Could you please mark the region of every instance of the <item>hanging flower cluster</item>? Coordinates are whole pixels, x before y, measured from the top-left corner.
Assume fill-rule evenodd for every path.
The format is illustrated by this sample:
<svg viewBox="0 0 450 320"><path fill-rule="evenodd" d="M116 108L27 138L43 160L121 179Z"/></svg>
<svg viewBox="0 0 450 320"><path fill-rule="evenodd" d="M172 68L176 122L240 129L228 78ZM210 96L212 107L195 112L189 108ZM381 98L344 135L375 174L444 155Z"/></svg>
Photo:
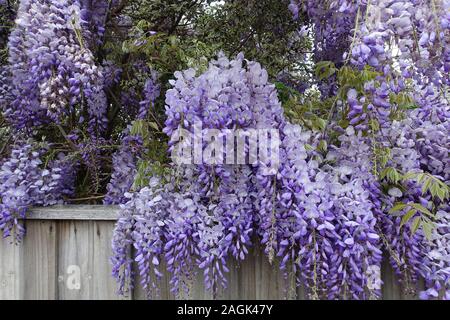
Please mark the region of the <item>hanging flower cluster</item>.
<svg viewBox="0 0 450 320"><path fill-rule="evenodd" d="M198 272L203 276L205 288L216 296L226 287L230 261L242 262L248 257L250 249L258 240L271 264L276 261L286 278L295 277L297 286L303 286L310 299L374 299L382 297L381 263L384 251L404 288L415 293L418 281L424 278L426 287L420 298L450 298L449 223L450 144L448 138L450 113L448 95L450 63L450 0L351 0L287 1L294 18L305 17L308 24L299 30L298 39L312 40L312 55L304 54L316 66L311 87L297 95L285 91L278 97L279 84L271 84L267 71L257 62L246 60L241 53L231 60L221 53L207 65L173 73L172 65L152 69L165 62L154 52L164 35L151 31L144 22L128 34L130 17L120 14L121 2L101 0L20 0L15 25L8 38L8 65L0 65L0 107L9 127L1 128L0 169L0 231L21 241L24 234L23 220L31 206L62 203L78 189L87 188L87 194L108 204L120 205L120 214L113 236L113 274L123 295L133 288L137 278L149 297L158 294L159 282L167 271L172 294L184 298ZM300 117L316 116L321 128L291 123L283 110L302 103L308 106ZM148 155L160 152L152 143L164 145L167 138L167 153L175 156L170 164ZM104 45L108 36L126 38L117 55L111 43ZM173 77L165 94L165 116L158 96L166 90L167 69ZM164 50L169 56L175 48L176 36ZM313 102L316 95L325 108L317 111ZM234 140L236 132L245 133L243 143ZM214 136L203 135L202 129L214 130ZM108 22L115 27L109 35L106 29ZM243 151L247 154L244 161L237 160ZM133 32L145 39L133 40ZM183 53L172 57L184 61ZM193 140L179 138L187 133ZM190 58L186 66L196 65ZM0 34L0 44L7 38Z"/></svg>
<svg viewBox="0 0 450 320"><path fill-rule="evenodd" d="M58 123L71 113L75 113L74 109L77 104L86 104L90 118L87 120L93 133L103 130L105 125L106 97L103 88L103 81L102 69L95 64L93 55L84 42L82 35L79 15L80 5L77 1L20 1L15 28L12 32L9 39L9 67L10 78L7 79L12 98L4 103L4 115L17 129L28 128L47 123L52 120ZM84 121L78 113L79 121Z"/></svg>
<svg viewBox="0 0 450 320"><path fill-rule="evenodd" d="M145 188L138 193L128 195L130 201L123 205L121 217L116 229L113 245L115 254L113 259L115 275L119 280L121 290L128 288L126 279L131 275L130 245L135 246L134 258L137 262L145 289L154 288L160 273L157 266L162 259L166 259L167 268L172 274L171 285L175 294L188 287L186 282L193 277L195 265L203 271L206 288L216 294L221 287L226 287L227 259L243 260L247 256L252 234L258 234L271 262L277 255L281 260L281 268L287 272L298 273L298 283L306 283L311 298L336 298L340 297L365 298L380 296L380 268L381 260L380 239L375 228L377 222L368 193L364 187L364 177L358 177L357 171L348 166L334 168L326 165L320 153L306 150L317 137L313 132L302 131L300 127L289 124L285 120L273 86L269 84L265 71L256 63L244 60L241 54L235 60L230 61L221 55L205 73L197 77L192 69L178 74L166 96L168 120L164 131L173 137L180 126L193 133L196 121L201 120L204 126L223 129L276 127L280 130L280 169L270 174L264 173L268 163L261 161L254 165L206 165L174 167L174 177L163 186L154 182L154 187L163 194L152 194ZM140 251L146 247L145 255Z"/></svg>
<svg viewBox="0 0 450 320"><path fill-rule="evenodd" d="M160 220L154 220L156 230L160 233L159 237L167 241L156 261L166 258L168 268L173 274L171 281L174 293L187 287L184 277L190 274L184 269L195 264L203 271L206 287L216 293L221 288L226 287L227 257L233 257L242 261L247 255L255 219L253 201L256 193L255 186L251 181L256 179L256 170L250 166L237 167L230 165L204 165L184 170L178 174L185 181L172 187L167 183L163 199L174 199L161 206ZM268 79L267 74L258 63L248 62L247 68L243 67L244 60L241 54L236 60L230 61L223 56L211 64L207 72L196 78L194 69L176 73L176 80L172 82L173 88L167 92L166 97L168 119L164 131L174 138L179 127L192 132L197 122L201 122L204 127L227 129L264 127L282 118L281 104L277 101L275 87L267 83ZM151 287L149 278L144 278L145 288ZM138 265L147 268L147 262ZM179 194L174 192L171 188L179 190ZM190 214L180 214L187 210ZM133 203L128 202L125 207Z"/></svg>
<svg viewBox="0 0 450 320"><path fill-rule="evenodd" d="M160 216L159 238L168 244L156 256L166 258L175 292L179 292L180 281L193 277L187 271L172 266L181 257L197 257L198 266L204 270L205 286L216 294L218 288L226 285L227 258L244 259L250 239L244 236L236 244L237 234L258 234L270 261L279 258L281 269L296 274L299 284L305 284L310 298L378 298L381 294L380 270L383 250L389 253L391 264L406 287L413 290L419 278L425 278L427 289L421 293L421 298L437 298L443 290L448 298L447 224L448 196L438 194L439 184L447 191L449 163L448 150L448 105L441 93L447 82L446 44L448 40L448 1L417 1L413 3L398 1L360 2L337 1L315 4L291 1L290 8L295 16L304 11L311 20L315 38L315 60L332 60L335 67L353 67L365 72L363 86L345 88L345 100L338 103L346 122L332 120L331 126L339 134L326 151L318 151L322 134L305 130L286 121L275 96L267 92L265 99L259 101L258 96L264 89L248 94L255 86L267 83L267 78L258 65L251 62L242 63L242 56L230 62L223 57L212 63L207 72L197 77L192 69L178 74L166 96L167 112L166 132L173 139L177 129L181 127L193 133L196 120L208 128L224 129L268 127L278 129L280 136L280 168L270 175L261 174L268 164L263 161L235 168L224 165L198 165L174 170L181 198L188 198L192 208L188 222L183 218L182 239L187 239L190 249L176 255L172 251L177 242L166 236L171 227L164 221L181 207L168 206ZM225 227L224 220L234 221L230 209L239 217L240 226ZM335 95L339 84L335 76L332 91L321 90L325 96ZM403 98L406 93L412 98L406 101L416 106L405 110ZM232 200L237 189L242 195L235 204ZM413 33L421 38L418 45L413 42ZM235 179L237 169L245 179ZM129 219L126 230L134 229ZM204 214L211 222L205 226ZM170 143L169 151L174 151L175 145ZM125 245L136 244L131 238ZM127 254L122 260L131 263ZM414 231L410 233L405 230L405 225ZM125 252L122 246L117 251Z"/></svg>
<svg viewBox="0 0 450 320"><path fill-rule="evenodd" d="M349 114L350 122L358 123L362 131L369 127L361 122L362 118L375 119L381 126L381 132L374 132L376 141L371 141L372 147L380 143L391 151L391 159L387 164L404 173L413 172L428 172L448 185L448 173L450 162L448 151L448 143L449 107L445 97L445 91L448 84L448 66L445 53L450 35L448 28L448 19L449 1L378 1L368 6L366 19L356 26L357 41L351 51L351 60L354 65L362 68L369 65L381 74L375 80L365 85L365 93L361 103L353 103L352 97L348 100L351 110ZM404 222L401 218L384 217L380 228L387 239L387 248L391 255L391 263L406 286L414 284L420 276L426 279L429 289L422 294L422 298L429 297L436 298L440 289L449 290L449 282L444 276L435 281L436 275L431 271L429 254L431 244L426 241L423 234L416 233L412 236L400 230ZM413 181L407 181L403 190L396 187L388 189L388 197L381 199L387 208L392 207L394 202L411 203L426 212L437 211L434 218L438 226L447 207L442 197L435 199L426 188ZM413 101L417 106L417 110L406 110L406 121L392 121L393 114L401 108L399 101L391 98L414 89ZM442 270L447 270L448 264L440 260ZM417 225L421 220L417 216L412 223ZM415 212L409 207L410 218ZM438 228L433 232L444 231Z"/></svg>
<svg viewBox="0 0 450 320"><path fill-rule="evenodd" d="M107 186L107 193L104 199L104 204L118 204L126 202L125 193L131 190L137 171L139 159L142 158L146 148L141 135L137 134L132 134L133 128L129 127L123 132L123 136L119 150L113 156L113 172L110 181ZM143 90L143 99L139 104L139 108L137 109L136 120L141 121L146 119L149 113L151 108L154 108L155 100L160 96L160 87L158 83L158 75L156 71L152 70L149 72L150 76L145 82Z"/></svg>
<svg viewBox="0 0 450 320"><path fill-rule="evenodd" d="M300 13L304 13L308 18L310 22L311 35L314 39L314 54L313 58L315 62L326 61L332 61L338 68L345 64L347 59L345 54L352 43L352 37L355 24L362 19L362 16L366 9L367 1L365 0L352 1L348 0L332 0L334 1L321 0L317 1L313 0L302 1L296 0L290 0L289 8L296 20ZM319 89L324 97L335 96L337 88L335 76L328 79L321 79L319 82Z"/></svg>
<svg viewBox="0 0 450 320"><path fill-rule="evenodd" d="M74 193L75 163L61 154L45 166L39 158L46 152L44 147L31 140L23 140L17 142L12 149L10 157L2 163L0 171L0 229L3 233L3 237L8 237L14 232L16 233L14 238L19 241L23 238L25 231L19 220L24 219L30 206L35 205L51 205L63 202L63 196L70 196Z"/></svg>
<svg viewBox="0 0 450 320"><path fill-rule="evenodd" d="M346 89L343 112L349 124L356 130L358 139L353 142L361 150L358 157L352 160L354 166L369 169L364 175L365 187L370 193L378 221L377 228L385 243L385 248L390 254L391 263L406 286L413 286L421 276L430 288L420 296L436 298L440 289L448 290L449 283L444 276L434 283L435 276L430 270L430 245L420 231L411 235L403 231L402 226L408 220L413 230L426 219L418 217L414 207L430 214L436 212L433 217L438 225L446 208L444 197L433 196L426 184L422 186L415 181L407 181L403 184L388 188L386 194L381 191L382 186L378 182L378 169L386 165L408 176L425 176L419 173L431 173L438 179L445 190L448 185L449 156L448 131L449 107L445 95L448 79L445 49L448 45L448 1L375 1L358 7L358 14L354 20L352 34L348 33L348 39L352 39L351 45L344 54L344 58L349 57L352 65L363 71L373 69L375 74L367 77L362 87ZM404 203L399 206L405 208L402 217L392 217L387 212L396 203ZM381 153L388 150L390 154L386 158L390 159L385 165L378 162ZM416 107L404 110L404 95L410 95L409 104ZM403 112L407 120L395 121L396 116ZM369 162L362 161L362 150L366 150ZM441 257L440 264L445 271L448 266ZM332 2L329 7L334 8L337 2ZM348 139L341 135L340 142ZM290 7L297 9L294 2ZM330 10L337 16L341 14Z"/></svg>
<svg viewBox="0 0 450 320"><path fill-rule="evenodd" d="M6 132L13 144L2 148L6 157L2 162L0 173L2 180L2 187L0 193L1 215L3 236L8 237L14 230L16 240L21 240L24 230L19 219L24 219L30 207L36 205L50 205L63 202L65 198L74 195L75 183L80 163L86 164L92 168L99 165L100 157L92 158L92 154L99 155L99 144L104 140L101 136L106 130L106 121L107 102L104 90L105 82L103 74L103 68L97 65L92 52L95 48L89 41L85 33L84 24L80 17L80 11L86 11L86 6L92 8L88 1L34 1L22 0L18 7L15 24L8 41L8 64L1 67L0 106L3 118L7 120L9 125ZM68 124L86 128L89 138L80 140L81 130L65 133ZM89 21L96 21L99 32L106 13L95 12L104 16L100 20L91 16ZM57 127L62 138L49 131ZM48 141L44 149L37 141ZM94 1L98 5L102 3L107 5L107 1ZM61 138L67 143L69 148L61 142Z"/></svg>
<svg viewBox="0 0 450 320"><path fill-rule="evenodd" d="M111 176L111 179L107 186L107 193L104 200L104 204L118 204L123 203L126 198L124 196L132 187L136 173L137 156L142 152L142 137L127 135L122 139L120 148L113 156L113 165L114 171Z"/></svg>

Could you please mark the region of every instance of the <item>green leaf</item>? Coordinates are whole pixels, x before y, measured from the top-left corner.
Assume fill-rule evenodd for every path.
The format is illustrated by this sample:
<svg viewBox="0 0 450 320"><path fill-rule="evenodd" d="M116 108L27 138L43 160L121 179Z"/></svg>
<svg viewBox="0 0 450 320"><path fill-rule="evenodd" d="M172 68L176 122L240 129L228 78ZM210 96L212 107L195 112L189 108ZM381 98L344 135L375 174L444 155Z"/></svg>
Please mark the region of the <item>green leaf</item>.
<svg viewBox="0 0 450 320"><path fill-rule="evenodd" d="M416 178L418 174L417 172L409 172L403 175L403 180L406 180L404 181Z"/></svg>
<svg viewBox="0 0 450 320"><path fill-rule="evenodd" d="M423 172L420 173L416 172L409 172L403 176L403 180L411 179L415 180L420 184L422 184L422 189L421 187L422 194L426 194L428 191L432 196L434 198L438 198L442 202L449 198L450 192L450 187L447 185L437 177L429 173Z"/></svg>
<svg viewBox="0 0 450 320"><path fill-rule="evenodd" d="M417 180L419 183L423 183L424 179L426 179L426 175L423 173L418 173L417 176Z"/></svg>
<svg viewBox="0 0 450 320"><path fill-rule="evenodd" d="M379 122L375 119L370 119L369 124L370 128L374 131L379 131L380 127Z"/></svg>
<svg viewBox="0 0 450 320"><path fill-rule="evenodd" d="M130 132L133 135L141 135L143 130L143 120L135 120L132 124L132 126Z"/></svg>
<svg viewBox="0 0 450 320"><path fill-rule="evenodd" d="M337 70L333 62L329 61L321 61L316 64L315 69L315 73L319 80L322 80L331 76L336 73Z"/></svg>
<svg viewBox="0 0 450 320"><path fill-rule="evenodd" d="M410 210L403 216L400 224L400 228L405 224L413 217L416 212L416 210L412 209Z"/></svg>
<svg viewBox="0 0 450 320"><path fill-rule="evenodd" d="M316 117L312 122L313 126L319 130L319 131L323 131L325 129L326 125L326 120L322 119L318 117Z"/></svg>
<svg viewBox="0 0 450 320"><path fill-rule="evenodd" d="M431 179L428 179L423 183L421 191L423 195L425 195L429 188L432 182Z"/></svg>
<svg viewBox="0 0 450 320"><path fill-rule="evenodd" d="M442 202L448 198L448 194L447 194L445 189L439 189L437 193L437 196Z"/></svg>
<svg viewBox="0 0 450 320"><path fill-rule="evenodd" d="M416 104L412 104L414 103L407 105L405 105L405 107L406 109L411 110L419 108L420 107Z"/></svg>
<svg viewBox="0 0 450 320"><path fill-rule="evenodd" d="M410 203L409 206L413 207L415 209L420 212L425 214L431 217L432 218L434 218L434 214L432 213L426 208L420 204L418 203Z"/></svg>
<svg viewBox="0 0 450 320"><path fill-rule="evenodd" d="M427 240L431 241L432 237L432 233L434 226L432 223L428 222L422 222L422 226L425 236L427 239Z"/></svg>
<svg viewBox="0 0 450 320"><path fill-rule="evenodd" d="M391 214L402 210L407 207L407 204L399 202L397 203L389 210L389 214Z"/></svg>
<svg viewBox="0 0 450 320"><path fill-rule="evenodd" d="M155 122L149 122L150 127L158 131L159 131L159 128L157 123Z"/></svg>
<svg viewBox="0 0 450 320"><path fill-rule="evenodd" d="M326 152L328 147L327 144L326 140L321 140L319 144L318 145L318 150L323 151L321 152Z"/></svg>
<svg viewBox="0 0 450 320"><path fill-rule="evenodd" d="M419 216L417 217L416 217L413 221L411 225L411 233L414 234L415 234L415 233L419 227L421 222L421 217Z"/></svg>
<svg viewBox="0 0 450 320"><path fill-rule="evenodd" d="M440 188L438 184L433 183L431 179L427 179L429 180L426 180L424 184L425 186L425 183L430 182L428 183L432 185L429 188L429 190L431 194L434 198L437 197L438 191L439 193Z"/></svg>
<svg viewBox="0 0 450 320"><path fill-rule="evenodd" d="M401 175L395 168L391 167L387 167L381 171L380 176L381 179L387 178L387 180L395 184L396 184L400 181L402 177Z"/></svg>

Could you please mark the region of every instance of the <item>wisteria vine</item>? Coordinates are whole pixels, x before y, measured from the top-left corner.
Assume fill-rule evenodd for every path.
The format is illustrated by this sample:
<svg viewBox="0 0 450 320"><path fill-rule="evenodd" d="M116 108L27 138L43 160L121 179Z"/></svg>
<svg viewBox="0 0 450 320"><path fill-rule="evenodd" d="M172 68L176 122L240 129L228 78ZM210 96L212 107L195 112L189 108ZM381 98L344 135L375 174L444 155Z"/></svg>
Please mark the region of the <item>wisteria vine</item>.
<svg viewBox="0 0 450 320"><path fill-rule="evenodd" d="M404 285L414 287L420 277L425 278L427 289L420 294L422 298L437 298L441 290L448 298L448 264L442 240L447 238L445 223L447 196L437 197L428 186L421 187L415 176L429 172L445 186L448 181L448 104L440 93L448 78L446 63L429 64L431 40L440 42L439 50L446 48L448 16L438 17L439 13L447 12L448 2L420 1L414 4L399 1L361 2L336 1L329 3L306 2L301 6L293 0L289 7L295 16L305 9L312 22L315 39L315 61L330 60L337 69L351 64L358 69L373 68L365 73L362 86L348 89L338 105L348 122L333 124L340 137L323 152L318 149L322 133L306 131L287 123L277 100L268 91L263 103L257 95L241 91L229 98L239 85L251 91L256 83L271 87L257 64L250 62L242 66L242 56L230 62L222 57L211 64L207 72L196 78L191 70L178 74L166 97L167 110L166 133L171 135L179 125L189 130L195 121L200 119L210 128L250 128L260 123L280 130L282 142L280 153L281 167L276 175L266 176L259 174L264 163L246 168L245 178L251 185L240 185L224 166L187 168L188 176L181 172L181 180L190 186L186 192L191 199L193 190L201 200L190 201L202 215L208 209L214 222L214 233L206 233L200 217L197 234L193 238L191 219L188 224L190 246L185 249L184 257L198 256L198 268L203 269L206 288L216 293L218 287L227 285L222 272L227 270L225 258L244 259L247 249L237 256L236 248L249 246L251 237L241 238L238 246L232 233L228 235L220 216L230 220L227 210L217 213L221 200L230 197L227 184L231 179L235 185L231 190L242 190L247 210L238 212L250 232L259 235L269 260L280 257L282 271L296 273L298 285L305 284L310 298L341 298L366 299L381 297L381 271L382 251L388 251L393 266ZM171 283L177 293L181 271L170 266L175 260L172 252L173 240L166 239L169 252L159 251L159 257L166 257L173 279ZM411 102L418 108L403 111L402 93L413 91ZM419 216L419 211L430 213L436 209L433 219L437 223L430 237L428 220ZM339 77L332 77L332 91L321 89L323 96L339 94ZM420 33L419 49L412 46L410 31ZM400 216L391 214L394 208L411 208L418 208ZM402 228L404 224L415 224L410 228L415 230L420 222L424 228L410 234ZM402 183L389 176L388 171L410 177ZM215 199L212 186L221 191L220 200ZM394 118L401 112L413 121ZM171 215L173 208L161 214L161 220ZM207 252L202 251L204 241L209 241ZM164 233L158 227L159 239L164 239ZM236 120L233 108L238 110L240 117ZM245 74L250 74L255 77L249 81ZM429 22L413 23L410 19ZM419 28L412 31L411 24Z"/></svg>
<svg viewBox="0 0 450 320"><path fill-rule="evenodd" d="M155 49L166 35L140 21L136 30L128 26L133 13L118 14L127 4L103 0L21 0L9 35L0 34L0 45L7 38L8 63L0 66L0 102L7 140L0 150L0 231L20 242L26 233L22 222L32 206L64 203L84 187L91 199L101 199L105 205L120 205L120 215L113 234L111 260L120 295L129 293L139 282L149 299L158 294L161 280L167 276L171 292L178 298L188 297L194 280L200 274L206 289L216 297L227 287L229 269L245 260L256 243L261 246L270 263L280 268L285 278L294 278L310 299L382 299L382 262L387 258L403 288L423 299L450 298L450 222L449 199L450 169L449 144L450 0L327 0L285 1L294 21L307 20L298 28L298 39L312 43L311 53L301 55L316 68L300 92L275 82L261 64L247 59L236 49L230 58L220 51L207 65L196 56L178 70L164 60ZM275 130L280 141L276 148L260 141L257 153L279 154L278 167L267 157L239 164L214 163L214 155L208 154L209 140L195 146L204 156L198 164L178 164L154 147L163 145L167 154L178 151L180 130L195 135L198 122L205 128L225 132L265 129ZM178 39L168 28L168 45L161 47L161 54L171 53ZM125 35L119 55L107 39ZM234 145L222 152L225 157L237 151ZM293 120L292 108L302 110ZM250 140L245 140L244 149L250 150ZM422 278L426 287L418 289ZM173 54L174 61L184 56Z"/></svg>

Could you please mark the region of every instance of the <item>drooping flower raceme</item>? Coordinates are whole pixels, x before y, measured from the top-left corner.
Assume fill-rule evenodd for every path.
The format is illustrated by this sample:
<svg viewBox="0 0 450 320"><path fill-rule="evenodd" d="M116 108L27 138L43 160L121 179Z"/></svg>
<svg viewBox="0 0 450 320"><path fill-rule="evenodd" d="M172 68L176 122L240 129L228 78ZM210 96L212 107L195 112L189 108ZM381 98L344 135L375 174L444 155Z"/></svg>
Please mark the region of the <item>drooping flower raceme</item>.
<svg viewBox="0 0 450 320"><path fill-rule="evenodd" d="M149 223L145 230L157 230L157 238L167 242L162 251L158 244L155 248L158 264L163 251L170 272L173 292L179 293L184 290L195 272L191 265L196 264L203 271L206 288L215 293L225 285L229 258L244 260L247 254L252 234L258 233L271 262L277 255L281 260L281 268L287 273L298 273L298 283L304 283L311 298L364 298L379 297L381 293L380 267L381 263L381 241L377 230L378 220L376 208L365 185L365 180L369 173L339 159L337 167L330 166L320 153L315 150L318 134L287 123L273 88L269 83L264 70L256 63L248 62L243 66L243 58L240 54L236 60L229 60L222 56L211 64L207 72L197 77L192 69L178 74L166 96L167 116L165 132L171 137L175 136L179 126L193 133L196 121L201 121L204 127L222 129L247 128L277 128L280 136L280 167L271 174L267 174L267 163L263 159L253 165L201 164L174 167L173 178L165 187L166 191L150 217L141 223ZM125 224L119 223L116 232L121 244L115 250L124 262L129 263L124 247L135 241L130 237L125 241L124 231L141 239L142 227L134 228L129 218ZM139 256L140 273L153 279L148 256L145 261ZM175 150L175 139L171 139L169 150ZM348 155L348 150L339 149L339 154ZM168 203L160 209L159 204L167 199ZM123 273L115 276L123 283ZM357 148L353 141L346 147ZM145 279L146 287L154 282ZM135 199L123 206L133 205ZM115 261L114 271L120 269ZM145 212L145 206L138 211ZM358 158L353 149L354 159ZM138 192L132 197L140 197ZM370 147L367 152L370 157Z"/></svg>
<svg viewBox="0 0 450 320"><path fill-rule="evenodd" d="M197 125L218 131L221 139L240 130L249 135L242 148L251 153L252 130L272 130L266 138L280 138L275 146L258 136L258 153L278 154L278 159L256 157L256 161L235 164L216 161L218 153L235 158L240 146L211 151L212 140L205 139L188 152L192 161L164 165L163 174L149 177L149 183L141 189L131 191L137 170L146 156L148 143L133 130L148 120L158 122L156 100L165 86L141 55L131 66L113 64L108 47L102 47L110 8L117 5L117 1L95 0L22 0L9 41L9 65L0 67L0 104L4 117L12 124L11 137L21 137L2 149L6 157L0 160L0 228L5 236L15 234L19 240L24 232L21 222L31 206L60 203L74 192L76 169L81 161L90 180L84 186L97 196L106 184L105 174L99 170L107 157L117 131L107 123L106 112L115 122L119 117L137 121L119 135L121 144L112 157L112 176L106 191L105 204L120 204L121 208L113 239L113 273L119 284L119 292L124 293L134 286L134 277L138 278L149 298L157 294L164 266L168 272L171 292L181 298L188 294L195 275L200 271L206 288L216 296L226 285L231 260L240 263L247 258L254 239L258 238L270 262L277 260L284 277L294 276L311 299L368 299L381 297L381 252L385 251L403 287L414 291L419 279L424 278L426 289L419 295L424 298L450 297L449 260L449 205L416 179L407 179L408 174L425 176L448 185L450 176L448 80L450 31L449 0L291 1L289 7L295 18L302 14L310 22L299 31L299 37L310 36L314 41L312 61L332 61L334 75L315 79L324 102L335 99L323 133L289 123L267 72L256 62L245 60L241 53L232 61L220 53L202 74L193 69L176 72L166 95L166 119L164 131L169 137L169 154L190 143L179 141L180 129L195 135ZM47 146L22 138L23 134L40 138L58 129L57 140ZM131 70L139 71L139 88L125 79ZM383 176L387 168L396 174L396 180ZM66 142L73 154L67 156ZM413 203L420 211L409 210ZM342 79L342 69L349 75Z"/></svg>
<svg viewBox="0 0 450 320"><path fill-rule="evenodd" d="M63 197L72 195L74 191L74 163L62 155L48 163L46 168L40 159L45 150L32 141L22 141L12 148L10 157L3 163L0 169L0 229L3 233L3 237L8 237L15 231L14 238L19 241L23 238L25 230L19 220L27 217L28 209L34 205L51 205L63 202Z"/></svg>
<svg viewBox="0 0 450 320"><path fill-rule="evenodd" d="M90 130L94 133L103 131L105 126L106 98L103 88L104 82L101 68L95 64L94 58L90 50L86 46L80 23L80 4L77 0L57 1L34 1L22 0L20 4L15 27L9 38L9 74L11 78L9 82L10 100L3 105L5 117L19 129L47 123L51 120L60 122L71 113L76 113L75 108L76 104L87 104L88 108Z"/></svg>
<svg viewBox="0 0 450 320"><path fill-rule="evenodd" d="M118 204L126 202L125 193L129 192L133 184L137 171L138 160L143 156L145 149L142 137L136 134L132 135L131 132L132 128L128 127L123 133L123 136L119 150L113 154L113 172L110 181L107 186L107 193L104 200L104 204ZM158 75L156 71L150 71L150 76L146 81L143 90L144 99L139 104L139 108L136 116L136 120L145 120L152 108L154 108L155 100L159 97L160 91L160 86L157 79Z"/></svg>
<svg viewBox="0 0 450 320"><path fill-rule="evenodd" d="M313 58L315 62L326 61L331 61L338 67L342 66L346 63L348 51L353 42L354 30L355 26L362 20L367 6L368 1L364 0L353 1L345 0L335 0L331 1L321 0L308 0L306 1L290 0L289 8L296 20L300 13L304 13L311 23L310 27L313 32L314 41L313 43L314 54ZM335 95L337 90L336 77L333 76L329 78L320 80L318 84L321 93L323 97L330 97Z"/></svg>
<svg viewBox="0 0 450 320"><path fill-rule="evenodd" d="M133 184L137 171L136 167L139 155L142 153L143 146L142 145L142 139L138 136L134 136L126 134L122 140L120 148L113 156L113 172L111 176L111 179L107 186L107 193L104 200L104 204L118 204L126 202L127 198L124 195L129 192Z"/></svg>

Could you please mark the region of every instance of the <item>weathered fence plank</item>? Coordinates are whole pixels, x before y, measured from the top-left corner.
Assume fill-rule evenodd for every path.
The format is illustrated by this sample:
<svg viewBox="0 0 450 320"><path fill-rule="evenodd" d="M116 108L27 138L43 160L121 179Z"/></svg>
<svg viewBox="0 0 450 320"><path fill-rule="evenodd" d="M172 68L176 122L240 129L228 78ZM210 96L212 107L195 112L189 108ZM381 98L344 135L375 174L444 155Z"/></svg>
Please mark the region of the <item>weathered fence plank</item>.
<svg viewBox="0 0 450 320"><path fill-rule="evenodd" d="M29 217L28 220L93 220L97 221L108 220L113 221L117 220L118 210L117 206L99 205L56 205L49 207L39 207L33 208Z"/></svg>
<svg viewBox="0 0 450 320"><path fill-rule="evenodd" d="M111 267L109 261L111 253L110 240L114 224L112 222L92 221L60 221L58 227L59 259L58 267L59 275L59 299L97 299L101 300L106 299L119 299L120 297L115 294L115 282L111 275ZM80 285L81 286L77 287L77 275L79 275Z"/></svg>
<svg viewBox="0 0 450 320"><path fill-rule="evenodd" d="M93 296L97 299L111 300L116 299L125 299L116 294L117 287L115 281L112 276L112 267L110 262L111 254L111 242L114 224L109 221L94 221L93 226L94 236L94 240L92 248L93 262L92 270Z"/></svg>
<svg viewBox="0 0 450 320"><path fill-rule="evenodd" d="M19 245L10 244L7 239L0 241L0 299L125 299L116 295L116 284L111 275L111 239L117 213L117 207L91 206L58 206L50 208L41 208L33 209L32 218L26 221L27 234L23 243ZM270 265L261 248L256 246L250 250L248 258L242 262L229 262L228 289L220 293L217 299L305 299L302 288L295 288L295 280L293 276L285 278L277 263ZM397 283L392 270L388 263L384 263L382 270L384 284L383 299L410 299L415 297L404 293L405 289ZM181 295L185 299L213 299L212 295L204 290L201 270L192 280L189 296ZM156 299L174 299L169 289L169 275L165 274L159 286L159 293L150 297ZM127 299L146 299L145 293L138 284L140 277L136 277L136 287ZM165 269L163 264L161 270Z"/></svg>
<svg viewBox="0 0 450 320"><path fill-rule="evenodd" d="M383 277L383 281L384 283L382 289L383 298L386 300L398 300L403 298L402 295L402 289L400 285L395 281L394 272L392 268L389 263L383 263L381 273L382 271Z"/></svg>
<svg viewBox="0 0 450 320"><path fill-rule="evenodd" d="M13 300L20 299L21 284L20 280L23 278L21 274L21 268L18 267L21 265L21 259L23 251L23 247L10 243L8 239L1 239L0 242L0 300Z"/></svg>
<svg viewBox="0 0 450 320"><path fill-rule="evenodd" d="M286 299L288 296L288 292L284 289L290 290L292 286L287 284L287 279L284 278L283 275L278 266L278 262L274 261L272 266L266 257L262 253L258 253L255 258L254 267L255 276L256 294L256 299L260 300L271 299Z"/></svg>
<svg viewBox="0 0 450 320"><path fill-rule="evenodd" d="M59 298L64 300L79 299L93 299L91 280L93 257L90 250L93 242L92 233L92 222L88 221L60 221L58 225L58 278L58 288Z"/></svg>
<svg viewBox="0 0 450 320"><path fill-rule="evenodd" d="M23 275L21 279L23 283L21 290L21 299L57 299L57 246L56 225L56 221L37 221L27 221L27 234L24 240L23 251L21 265L23 271L19 274Z"/></svg>

